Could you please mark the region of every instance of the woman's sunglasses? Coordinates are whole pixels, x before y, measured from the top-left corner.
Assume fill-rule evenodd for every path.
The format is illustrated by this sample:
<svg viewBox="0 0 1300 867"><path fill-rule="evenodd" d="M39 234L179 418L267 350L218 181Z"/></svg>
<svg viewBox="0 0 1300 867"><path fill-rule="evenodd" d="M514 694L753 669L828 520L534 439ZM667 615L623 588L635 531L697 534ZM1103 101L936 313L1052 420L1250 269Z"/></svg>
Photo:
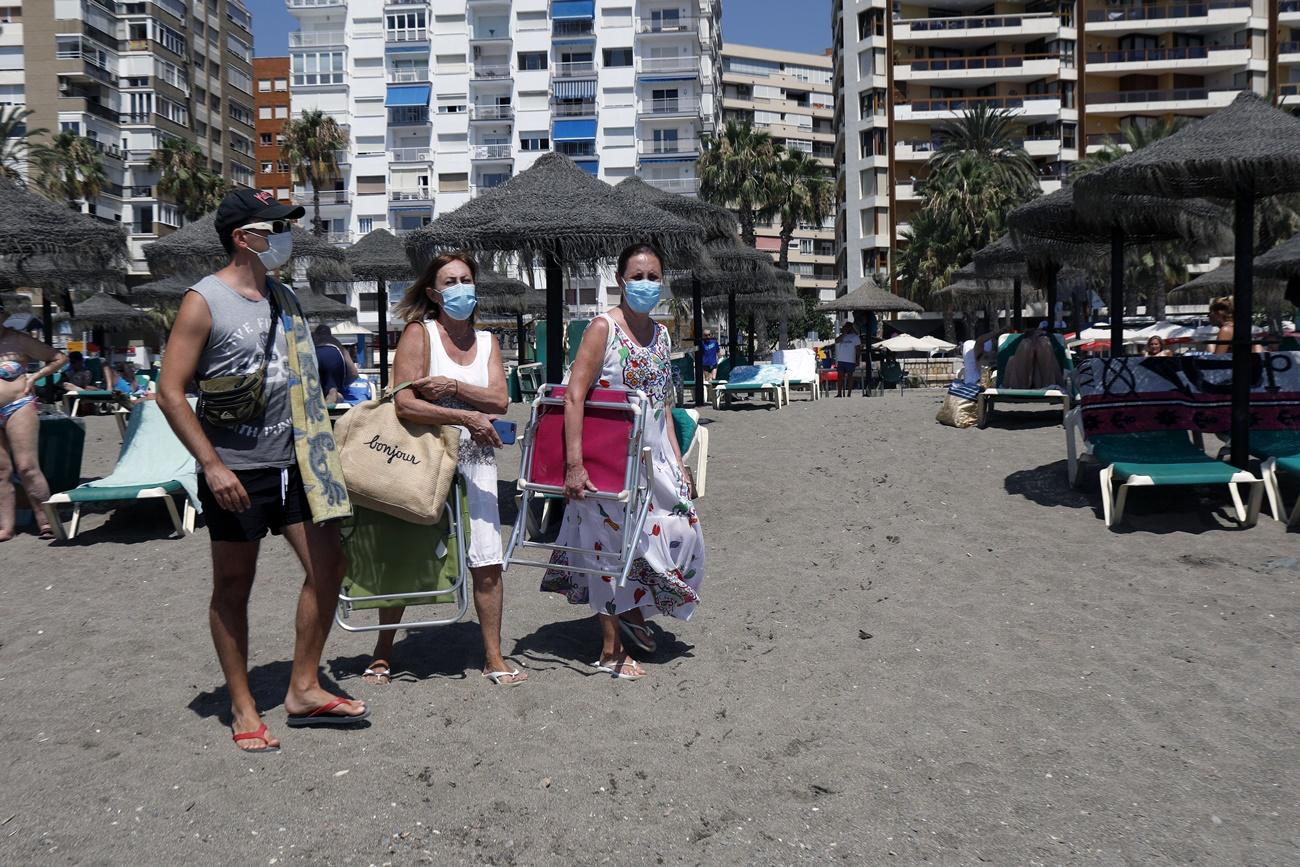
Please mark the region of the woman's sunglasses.
<svg viewBox="0 0 1300 867"><path fill-rule="evenodd" d="M279 234L290 231L292 227L292 221L288 220L274 220L272 221L251 223L238 227L245 230L259 230L266 231L270 234Z"/></svg>

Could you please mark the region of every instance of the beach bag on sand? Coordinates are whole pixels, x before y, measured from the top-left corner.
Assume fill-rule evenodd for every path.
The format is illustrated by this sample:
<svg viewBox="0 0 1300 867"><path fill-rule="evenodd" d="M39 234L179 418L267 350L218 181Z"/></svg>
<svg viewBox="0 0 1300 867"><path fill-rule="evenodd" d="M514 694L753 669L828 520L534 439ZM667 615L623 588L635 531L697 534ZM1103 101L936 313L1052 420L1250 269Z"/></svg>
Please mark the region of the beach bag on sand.
<svg viewBox="0 0 1300 867"><path fill-rule="evenodd" d="M440 521L457 468L460 429L451 425L427 425L403 420L398 415L393 396L411 384L403 383L382 398L362 402L351 409L336 422L334 434L349 495L355 504L416 524L430 525Z"/></svg>
<svg viewBox="0 0 1300 867"><path fill-rule="evenodd" d="M936 418L939 423L958 428L967 428L975 425L977 420L977 407L976 398L981 390L980 386L956 381L951 384Z"/></svg>

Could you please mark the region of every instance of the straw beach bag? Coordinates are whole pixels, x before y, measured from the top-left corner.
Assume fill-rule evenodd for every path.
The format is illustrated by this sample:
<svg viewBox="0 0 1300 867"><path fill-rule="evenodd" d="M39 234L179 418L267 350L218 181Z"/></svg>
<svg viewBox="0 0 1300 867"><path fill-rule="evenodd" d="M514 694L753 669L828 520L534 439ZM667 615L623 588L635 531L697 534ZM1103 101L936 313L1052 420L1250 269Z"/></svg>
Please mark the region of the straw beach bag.
<svg viewBox="0 0 1300 867"><path fill-rule="evenodd" d="M398 415L393 397L411 384L405 383L393 389L384 397L363 402L353 407L336 422L334 434L349 495L355 504L417 524L432 525L440 520L456 472L460 431L453 425L429 425L402 420ZM429 354L426 335L426 373Z"/></svg>

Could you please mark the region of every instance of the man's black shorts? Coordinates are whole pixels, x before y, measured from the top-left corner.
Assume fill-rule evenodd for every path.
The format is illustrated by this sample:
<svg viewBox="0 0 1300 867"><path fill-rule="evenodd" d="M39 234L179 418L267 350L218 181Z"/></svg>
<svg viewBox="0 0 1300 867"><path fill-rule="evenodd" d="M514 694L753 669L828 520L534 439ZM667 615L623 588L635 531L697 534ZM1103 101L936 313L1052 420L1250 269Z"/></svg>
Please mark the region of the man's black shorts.
<svg viewBox="0 0 1300 867"><path fill-rule="evenodd" d="M217 502L202 473L198 477L198 493L211 540L225 542L244 542L260 540L269 532L279 535L287 525L305 522L310 519L310 511L299 469L294 465L286 469L272 468L234 471L244 487L251 504L247 511L235 513L225 510Z"/></svg>

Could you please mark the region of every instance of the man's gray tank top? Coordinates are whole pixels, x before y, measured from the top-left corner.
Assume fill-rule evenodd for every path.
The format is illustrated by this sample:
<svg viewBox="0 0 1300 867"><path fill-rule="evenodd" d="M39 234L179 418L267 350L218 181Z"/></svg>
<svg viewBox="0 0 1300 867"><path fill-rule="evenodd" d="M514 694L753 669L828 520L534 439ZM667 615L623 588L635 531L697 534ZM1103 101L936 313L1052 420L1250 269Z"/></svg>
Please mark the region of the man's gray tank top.
<svg viewBox="0 0 1300 867"><path fill-rule="evenodd" d="M291 407L289 401L286 339L283 327L277 326L271 359L268 365L265 385L267 401L263 417L232 427L221 427L210 424L200 416L202 428L224 464L232 470L289 467L294 461ZM212 325L208 340L199 358L196 375L200 381L216 377L254 373L260 366L271 322L271 306L266 298L255 301L246 298L211 274L190 289L206 301L211 315Z"/></svg>

